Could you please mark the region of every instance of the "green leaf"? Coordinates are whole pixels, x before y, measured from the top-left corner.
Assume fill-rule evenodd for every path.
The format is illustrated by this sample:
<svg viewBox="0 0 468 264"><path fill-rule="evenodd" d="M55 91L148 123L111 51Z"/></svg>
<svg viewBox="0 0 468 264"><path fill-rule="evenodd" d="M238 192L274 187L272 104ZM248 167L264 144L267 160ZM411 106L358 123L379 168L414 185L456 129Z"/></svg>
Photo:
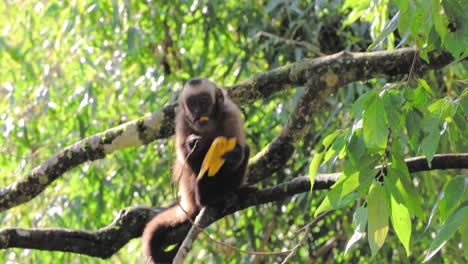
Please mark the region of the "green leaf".
<svg viewBox="0 0 468 264"><path fill-rule="evenodd" d="M388 132L386 124L386 118L385 113L384 104L379 96L373 96L369 101L365 108L363 121L363 125L364 141L366 146L370 153L382 153L386 149L388 137Z"/></svg>
<svg viewBox="0 0 468 264"><path fill-rule="evenodd" d="M385 114L388 120L391 127L395 130L399 130L403 124L404 118L405 117L401 112L401 106L403 102L401 97L397 90L392 89L384 93L382 98L385 108Z"/></svg>
<svg viewBox="0 0 468 264"><path fill-rule="evenodd" d="M468 30L468 18L466 15L466 10L468 10L468 2L460 0L452 0L450 1L442 1L443 7L448 18L448 23L449 24L445 25L448 30L443 40L444 46L449 50L456 60L463 56L467 56Z"/></svg>
<svg viewBox="0 0 468 264"><path fill-rule="evenodd" d="M433 95L434 95L434 94L431 88L427 82L423 79L418 79L419 83L419 87L423 88L428 94Z"/></svg>
<svg viewBox="0 0 468 264"><path fill-rule="evenodd" d="M324 156L325 152L321 152L321 153L315 155L310 164L309 169L309 173L311 188L312 191L313 189L314 184L315 180L315 177L322 160Z"/></svg>
<svg viewBox="0 0 468 264"><path fill-rule="evenodd" d="M421 127L422 127L421 123L422 121L421 117L417 112L413 111L409 111L406 115L406 128L408 133L409 139L408 139L412 149L417 153L418 153L419 145L421 141L423 134Z"/></svg>
<svg viewBox="0 0 468 264"><path fill-rule="evenodd" d="M468 235L466 235L468 232L468 224L467 222L463 222L462 224L461 222L460 229L461 241L463 246L463 250L465 259L468 261Z"/></svg>
<svg viewBox="0 0 468 264"><path fill-rule="evenodd" d="M413 15L415 11L415 6L414 1L406 0L397 0L398 9L399 9L401 13L400 16L398 30L399 28L400 33L409 31L409 27L411 24L411 20Z"/></svg>
<svg viewBox="0 0 468 264"><path fill-rule="evenodd" d="M421 144L421 148L426 157L429 164L430 165L436 151L438 147L440 138L440 131L439 126L442 118L447 108L447 104L445 99L440 99L435 102L428 107L429 114L427 113L422 122L423 129L425 133L425 135Z"/></svg>
<svg viewBox="0 0 468 264"><path fill-rule="evenodd" d="M424 263L430 259L444 246L448 239L450 239L457 230L461 222L462 223L466 223L468 220L468 206L465 206L453 214L449 216L444 224L433 240L432 244L431 244L424 260Z"/></svg>
<svg viewBox="0 0 468 264"><path fill-rule="evenodd" d="M353 192L349 194L342 197L339 196L337 192L332 192L332 189L327 195L318 208L314 214L314 217L317 217L320 213L331 210L335 210L340 209L351 203L355 201L359 198L359 193L357 192Z"/></svg>
<svg viewBox="0 0 468 264"><path fill-rule="evenodd" d="M342 27L343 28L351 24L361 17L370 8L369 6L370 0L361 0L363 1L355 0L347 0L343 6L342 10L344 10L347 8L352 8L352 10L347 17L343 22Z"/></svg>
<svg viewBox="0 0 468 264"><path fill-rule="evenodd" d="M350 166L344 169L343 173L340 177L338 181L334 184L322 202L319 206L314 214L316 216L325 211L339 209L354 201L359 197L359 193L355 192L354 191L365 186L373 180L375 174L376 174L375 170L365 169L361 171L357 170Z"/></svg>
<svg viewBox="0 0 468 264"><path fill-rule="evenodd" d="M428 7L429 7L427 3L425 4L426 1L419 1L421 2L417 2L415 11L412 17L411 23L410 24L410 28L411 34L415 39L421 31L420 30L428 14Z"/></svg>
<svg viewBox="0 0 468 264"><path fill-rule="evenodd" d="M378 95L377 91L373 90L370 91L360 96L353 105L350 112L352 116L356 119L361 119L362 117L362 113L367 102L375 96L379 96Z"/></svg>
<svg viewBox="0 0 468 264"><path fill-rule="evenodd" d="M400 15L400 11L398 11L385 27L382 32L381 32L370 46L368 47L367 51L374 50L376 49L373 49L380 46L380 45L388 36L390 34L397 28Z"/></svg>
<svg viewBox="0 0 468 264"><path fill-rule="evenodd" d="M419 217L423 217L422 205L422 199L417 191L414 187L409 177L409 172L407 176L406 174L407 172L397 169L393 168L388 168L387 172L387 176L384 181L388 184L392 184L398 192L398 194L394 193L395 198L401 197L401 200L397 199L398 201L403 202L410 211L410 213L414 214Z"/></svg>
<svg viewBox="0 0 468 264"><path fill-rule="evenodd" d="M363 137L361 132L361 128L352 134L350 141L348 145L348 155L347 155L351 162L352 162L356 165L354 166L358 166L360 162L365 156L366 152L366 148Z"/></svg>
<svg viewBox="0 0 468 264"><path fill-rule="evenodd" d="M323 163L327 162L332 158L334 154L338 153L340 159L344 157L346 150L345 152L346 146L346 140L347 133L343 132L334 140L331 146L327 151L324 158Z"/></svg>
<svg viewBox="0 0 468 264"><path fill-rule="evenodd" d="M346 245L344 254L346 255L351 246L353 245L365 236L366 227L368 219L368 212L366 207L362 207L357 208L354 214L353 219L353 223L355 227L355 229L354 233L347 243Z"/></svg>
<svg viewBox="0 0 468 264"><path fill-rule="evenodd" d="M414 107L420 109L425 108L428 101L428 95L426 91L420 86L419 85L416 89L410 90L408 92L408 99L412 104Z"/></svg>
<svg viewBox="0 0 468 264"><path fill-rule="evenodd" d="M340 133L340 131L336 131L328 135L323 139L322 143L325 148L328 149L331 144L332 143L333 143L335 139Z"/></svg>
<svg viewBox="0 0 468 264"><path fill-rule="evenodd" d="M439 142L440 138L440 134L438 130L434 130L436 131L432 131L427 135L424 138L421 145L421 148L423 152L426 156L426 158L429 164L429 166L431 166L431 162L436 152Z"/></svg>
<svg viewBox="0 0 468 264"><path fill-rule="evenodd" d="M448 19L446 15L444 10L442 9L441 2L438 0L432 0L432 16L434 24L435 29L439 36L442 41L444 40L445 36L448 32L447 27L448 23Z"/></svg>
<svg viewBox="0 0 468 264"><path fill-rule="evenodd" d="M165 249L164 247L164 252L169 252L175 249L178 244L176 243L174 244L168 245Z"/></svg>
<svg viewBox="0 0 468 264"><path fill-rule="evenodd" d="M393 193L393 187L390 195L391 213L391 219L394 230L398 238L404 247L408 257L410 253L409 246L411 235L411 221L410 214L407 207L402 203L398 202Z"/></svg>
<svg viewBox="0 0 468 264"><path fill-rule="evenodd" d="M438 207L440 201L443 197L443 193L444 192L440 193L435 202L432 209L431 208L431 212L429 216L428 222L424 230L425 233L431 224L433 217L435 214L435 212Z"/></svg>
<svg viewBox="0 0 468 264"><path fill-rule="evenodd" d="M443 192L443 196L439 203L439 209L441 221L445 221L448 216L453 212L459 203L462 199L465 192L466 185L468 184L468 178L462 177L463 176L458 176L449 181L444 188Z"/></svg>
<svg viewBox="0 0 468 264"><path fill-rule="evenodd" d="M375 182L371 185L367 199L368 207L368 241L372 252L372 256L374 256L383 244L385 240L388 233L388 221L389 215L387 207L388 202L386 198L386 192L384 188L379 183Z"/></svg>

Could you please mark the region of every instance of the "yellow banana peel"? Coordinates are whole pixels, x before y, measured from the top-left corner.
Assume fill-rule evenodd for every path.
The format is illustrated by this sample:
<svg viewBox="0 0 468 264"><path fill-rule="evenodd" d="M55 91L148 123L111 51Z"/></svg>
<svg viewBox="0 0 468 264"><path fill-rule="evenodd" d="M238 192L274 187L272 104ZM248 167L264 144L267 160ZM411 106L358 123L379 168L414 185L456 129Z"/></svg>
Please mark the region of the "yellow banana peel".
<svg viewBox="0 0 468 264"><path fill-rule="evenodd" d="M201 180L207 171L209 177L213 176L217 173L224 163L226 161L222 157L225 153L230 151L234 149L236 144L236 137L227 138L223 136L218 136L212 143L203 161L200 171L198 175L197 180Z"/></svg>

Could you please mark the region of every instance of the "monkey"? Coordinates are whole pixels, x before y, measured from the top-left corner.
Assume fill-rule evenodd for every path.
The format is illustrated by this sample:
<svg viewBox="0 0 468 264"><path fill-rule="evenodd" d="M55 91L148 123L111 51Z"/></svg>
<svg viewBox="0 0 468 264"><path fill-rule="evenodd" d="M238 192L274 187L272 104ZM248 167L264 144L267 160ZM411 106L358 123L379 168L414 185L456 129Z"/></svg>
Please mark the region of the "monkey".
<svg viewBox="0 0 468 264"><path fill-rule="evenodd" d="M176 110L175 127L175 140L176 158L173 170L173 181L178 188L178 194L180 198L180 203L163 211L154 217L146 226L142 234L143 251L146 261L150 260L156 263L164 263L171 262L180 246L180 242L171 250L165 252L161 242L165 233L169 229L183 224L188 218L193 216L204 206L218 200L227 193L240 188L245 182L245 177L250 150L245 137L243 120L239 109L228 96L225 90L214 83L205 78L196 78L187 82L178 98L178 106ZM235 138L236 142L234 148L222 155L224 163L214 176L197 178L206 154L216 137Z"/></svg>

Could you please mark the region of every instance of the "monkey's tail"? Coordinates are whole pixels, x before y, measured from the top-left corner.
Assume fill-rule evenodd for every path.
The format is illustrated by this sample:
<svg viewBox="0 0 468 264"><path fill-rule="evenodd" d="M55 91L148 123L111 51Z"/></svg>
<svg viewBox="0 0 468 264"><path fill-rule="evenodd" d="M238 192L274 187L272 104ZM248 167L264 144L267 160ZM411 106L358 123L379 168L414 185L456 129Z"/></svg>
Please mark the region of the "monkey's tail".
<svg viewBox="0 0 468 264"><path fill-rule="evenodd" d="M192 217L196 212L196 206L190 204L185 204L183 211L179 204L169 208L155 216L146 226L143 232L142 239L143 253L145 258L148 263L171 263L177 252L181 244L181 242L176 241L167 235L168 231L179 226L185 225L190 226L190 222L187 221L189 216ZM176 243L175 247L171 246Z"/></svg>

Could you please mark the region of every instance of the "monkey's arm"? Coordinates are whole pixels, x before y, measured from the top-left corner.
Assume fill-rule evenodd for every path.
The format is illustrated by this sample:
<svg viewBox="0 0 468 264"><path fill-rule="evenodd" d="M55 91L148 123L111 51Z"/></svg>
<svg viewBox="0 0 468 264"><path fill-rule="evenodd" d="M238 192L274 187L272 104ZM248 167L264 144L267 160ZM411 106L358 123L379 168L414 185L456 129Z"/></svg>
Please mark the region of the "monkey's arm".
<svg viewBox="0 0 468 264"><path fill-rule="evenodd" d="M190 134L186 139L183 145L184 155L188 164L191 168L196 174L201 169L203 161L209 149L211 144L210 140L199 136L194 134Z"/></svg>

